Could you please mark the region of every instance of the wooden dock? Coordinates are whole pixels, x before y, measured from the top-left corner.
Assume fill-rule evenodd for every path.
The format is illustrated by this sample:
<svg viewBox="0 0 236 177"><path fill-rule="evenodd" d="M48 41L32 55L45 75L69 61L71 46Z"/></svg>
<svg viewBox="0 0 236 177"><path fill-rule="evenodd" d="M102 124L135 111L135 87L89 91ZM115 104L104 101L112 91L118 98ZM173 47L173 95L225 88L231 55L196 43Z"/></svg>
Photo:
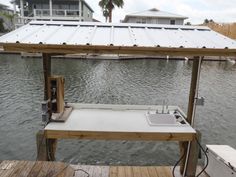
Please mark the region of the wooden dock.
<svg viewBox="0 0 236 177"><path fill-rule="evenodd" d="M88 177L89 173L89 177L173 177L172 174L172 167L170 166L86 166L74 165L72 166L76 169L81 169L87 172L87 173L86 173L82 171L76 171L75 173L75 177ZM175 171L175 177L182 177L182 176L179 171L179 167L177 167ZM200 177L209 177L206 173L202 173ZM199 167L197 169L197 173L199 173L202 169L203 168Z"/></svg>
<svg viewBox="0 0 236 177"><path fill-rule="evenodd" d="M75 171L71 166L64 163L58 162L45 162L39 161L35 162L25 161L4 161L0 163L0 177L73 177L75 172Z"/></svg>
<svg viewBox="0 0 236 177"><path fill-rule="evenodd" d="M79 165L72 165L59 162L54 162L38 161L34 162L32 161L2 161L0 164L0 177L172 177L172 167L168 166L101 166ZM175 177L181 177L178 166L175 171ZM201 170L201 167L198 167L197 172L198 174ZM202 174L201 177L209 177L205 174Z"/></svg>

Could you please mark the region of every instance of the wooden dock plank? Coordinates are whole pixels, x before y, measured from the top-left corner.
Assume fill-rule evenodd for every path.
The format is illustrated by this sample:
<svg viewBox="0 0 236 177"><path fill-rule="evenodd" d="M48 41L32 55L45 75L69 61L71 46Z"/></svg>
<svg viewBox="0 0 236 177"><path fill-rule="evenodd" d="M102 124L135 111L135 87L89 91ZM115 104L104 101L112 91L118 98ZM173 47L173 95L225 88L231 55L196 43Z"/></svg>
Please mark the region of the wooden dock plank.
<svg viewBox="0 0 236 177"><path fill-rule="evenodd" d="M147 167L140 167L141 175L143 177L150 177L148 171Z"/></svg>
<svg viewBox="0 0 236 177"><path fill-rule="evenodd" d="M170 167L162 166L158 166L160 167L155 167L158 177L172 177L172 168Z"/></svg>
<svg viewBox="0 0 236 177"><path fill-rule="evenodd" d="M2 163L1 161L0 168L0 177L2 173L3 174L7 167L9 162L7 161L3 161Z"/></svg>
<svg viewBox="0 0 236 177"><path fill-rule="evenodd" d="M111 169L107 166L103 166L101 167L102 169L102 176L100 177L109 177L109 169Z"/></svg>
<svg viewBox="0 0 236 177"><path fill-rule="evenodd" d="M30 172L29 173L28 177L33 177L37 176L40 171L42 167L43 163L42 161L39 161L35 162L35 163Z"/></svg>
<svg viewBox="0 0 236 177"><path fill-rule="evenodd" d="M0 170L0 176L3 177L8 177L10 174L14 169L18 162L16 161L4 161L1 163Z"/></svg>
<svg viewBox="0 0 236 177"><path fill-rule="evenodd" d="M88 177L87 173L88 173L90 177L91 177L95 176L93 175L96 174L97 168L100 168L100 166L94 166L96 167L92 166L89 166L88 164L87 169L86 173L87 172L86 174L84 171L86 177L87 175Z"/></svg>
<svg viewBox="0 0 236 177"><path fill-rule="evenodd" d="M16 166L15 166L13 171L9 174L9 177L18 177L19 174L24 170L25 166L27 163L27 161L21 161L19 162L18 162Z"/></svg>
<svg viewBox="0 0 236 177"><path fill-rule="evenodd" d="M132 169L133 169L133 173L134 177L142 177L141 174L140 167L133 166Z"/></svg>
<svg viewBox="0 0 236 177"><path fill-rule="evenodd" d="M159 177L155 169L155 167L147 167L148 171L150 177Z"/></svg>
<svg viewBox="0 0 236 177"><path fill-rule="evenodd" d="M59 162L43 162L35 161L37 162L19 161L3 161L0 165L0 176L3 177L62 177L73 177L75 173L75 177L134 177L172 177L172 167L168 166L149 166L145 167L133 166L100 166L78 165L74 165L66 164ZM179 171L179 167L177 167L175 171L175 177L182 177ZM203 169L199 166L197 169L198 173ZM200 177L208 177L204 172Z"/></svg>
<svg viewBox="0 0 236 177"><path fill-rule="evenodd" d="M55 173L57 174L52 176L59 177L74 177L75 173L74 169L70 166L72 165L66 164L62 164L58 173Z"/></svg>
<svg viewBox="0 0 236 177"><path fill-rule="evenodd" d="M26 162L25 167L24 166L20 173L15 176L23 177L27 177L32 169L35 163L36 162Z"/></svg>
<svg viewBox="0 0 236 177"><path fill-rule="evenodd" d="M109 177L118 177L118 167L116 166L111 166L109 170Z"/></svg>
<svg viewBox="0 0 236 177"><path fill-rule="evenodd" d="M47 176L58 176L58 175L61 171L64 166L64 164L62 163L51 163L51 165L49 169L48 168Z"/></svg>
<svg viewBox="0 0 236 177"><path fill-rule="evenodd" d="M65 173L65 176L63 177L74 177L74 169L69 166L68 168L67 166L67 169Z"/></svg>
<svg viewBox="0 0 236 177"><path fill-rule="evenodd" d="M87 171L89 170L89 166L85 165L86 166L82 165L76 165L75 167L74 165L75 173L75 177L87 177L88 176L87 173L90 175L92 175Z"/></svg>
<svg viewBox="0 0 236 177"><path fill-rule="evenodd" d="M102 177L102 168L98 166L97 165L95 169L94 167L94 170L92 174L94 174L91 176L96 177Z"/></svg>
<svg viewBox="0 0 236 177"><path fill-rule="evenodd" d="M39 177L44 177L48 174L48 170L51 168L52 164L48 162L44 162L42 165L42 167L38 175L36 176Z"/></svg>
<svg viewBox="0 0 236 177"><path fill-rule="evenodd" d="M129 166L125 167L124 166L125 172L126 177L134 177L133 174L132 168Z"/></svg>
<svg viewBox="0 0 236 177"><path fill-rule="evenodd" d="M166 176L172 177L172 168L167 166L166 166L162 168L164 169L163 170Z"/></svg>
<svg viewBox="0 0 236 177"><path fill-rule="evenodd" d="M118 166L118 177L126 177L125 172L125 170L123 166Z"/></svg>

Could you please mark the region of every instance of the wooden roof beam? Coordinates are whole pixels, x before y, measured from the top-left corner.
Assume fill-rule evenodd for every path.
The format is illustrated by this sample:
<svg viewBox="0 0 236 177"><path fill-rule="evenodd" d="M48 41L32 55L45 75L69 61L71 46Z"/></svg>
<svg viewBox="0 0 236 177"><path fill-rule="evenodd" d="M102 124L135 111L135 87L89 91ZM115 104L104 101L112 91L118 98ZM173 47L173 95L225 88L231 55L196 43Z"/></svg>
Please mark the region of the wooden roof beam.
<svg viewBox="0 0 236 177"><path fill-rule="evenodd" d="M236 56L236 49L218 49L196 48L178 48L156 47L140 47L138 46L134 47L112 46L106 46L84 45L61 45L31 44L11 43L5 44L0 44L3 46L5 51L20 52L42 53L57 54L77 54L81 53L102 54L128 54L132 55L161 56L167 56L165 55L174 56Z"/></svg>

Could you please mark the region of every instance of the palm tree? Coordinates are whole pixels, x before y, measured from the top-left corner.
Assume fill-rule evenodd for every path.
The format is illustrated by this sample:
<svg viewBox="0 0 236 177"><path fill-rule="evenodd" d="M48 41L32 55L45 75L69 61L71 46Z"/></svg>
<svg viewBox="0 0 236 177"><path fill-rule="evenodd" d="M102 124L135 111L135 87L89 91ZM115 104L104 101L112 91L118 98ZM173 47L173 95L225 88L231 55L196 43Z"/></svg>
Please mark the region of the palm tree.
<svg viewBox="0 0 236 177"><path fill-rule="evenodd" d="M107 9L109 13L109 22L112 22L112 11L115 7L116 6L122 8L124 5L124 1L122 0L101 0L99 1L99 5L102 9L104 13L105 8L106 9Z"/></svg>
<svg viewBox="0 0 236 177"><path fill-rule="evenodd" d="M103 9L103 15L105 18L107 23L109 15L109 10L107 9Z"/></svg>

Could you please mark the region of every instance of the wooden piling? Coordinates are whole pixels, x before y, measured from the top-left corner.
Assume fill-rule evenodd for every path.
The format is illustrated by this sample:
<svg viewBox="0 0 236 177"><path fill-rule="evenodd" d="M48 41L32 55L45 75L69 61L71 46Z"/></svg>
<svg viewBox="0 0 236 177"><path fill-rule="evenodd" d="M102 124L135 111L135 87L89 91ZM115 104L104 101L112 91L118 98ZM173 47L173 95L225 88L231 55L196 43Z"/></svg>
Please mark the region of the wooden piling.
<svg viewBox="0 0 236 177"><path fill-rule="evenodd" d="M44 53L42 54L43 60L43 64L44 80L44 100L48 100L49 99L48 90L48 79L51 75L51 55L49 54Z"/></svg>
<svg viewBox="0 0 236 177"><path fill-rule="evenodd" d="M187 161L185 172L185 176L190 177L195 177L196 175L197 168L198 162L199 152L200 148L197 141L199 141L200 138L201 140L201 134L198 130L197 132L196 137L193 141L191 141L190 145L190 149Z"/></svg>
<svg viewBox="0 0 236 177"><path fill-rule="evenodd" d="M188 107L187 120L189 124L193 126L193 121L194 105L195 99L197 88L198 90L197 85L198 79L199 73L198 73L200 65L198 64L202 61L200 61L200 57L194 57L193 61L192 72L191 84L190 88L189 99Z"/></svg>
<svg viewBox="0 0 236 177"><path fill-rule="evenodd" d="M196 169L192 166L197 166L197 159L199 158L195 159L195 157L196 156L198 156L198 152L195 150L197 149L196 144L196 140L193 140L193 141L189 143L187 142L181 142L179 143L180 149L180 153L181 157L183 156L182 160L180 163L180 173L183 174L184 172L185 166L187 166L186 172L191 175L196 173ZM195 103L196 95L198 87L198 82L200 74L199 72L200 72L201 57L197 56L195 56L193 60L192 73L190 90L189 97L188 110L187 117L187 121L193 128L194 124L194 119ZM186 158L188 150L189 149L189 156L187 160L187 156ZM189 161L190 158L194 158L194 159L192 159ZM189 146L191 147L188 148L188 145ZM195 136L198 137L198 135Z"/></svg>
<svg viewBox="0 0 236 177"><path fill-rule="evenodd" d="M36 135L37 151L37 158L35 158L39 161L46 161L48 160L47 153L46 143L46 139L44 135L44 131L43 130L39 130L37 134Z"/></svg>
<svg viewBox="0 0 236 177"><path fill-rule="evenodd" d="M57 141L56 139L47 139L44 134L44 132L45 131L41 130L37 133L36 137L37 149L37 160L40 161L55 161L55 155L56 151Z"/></svg>

